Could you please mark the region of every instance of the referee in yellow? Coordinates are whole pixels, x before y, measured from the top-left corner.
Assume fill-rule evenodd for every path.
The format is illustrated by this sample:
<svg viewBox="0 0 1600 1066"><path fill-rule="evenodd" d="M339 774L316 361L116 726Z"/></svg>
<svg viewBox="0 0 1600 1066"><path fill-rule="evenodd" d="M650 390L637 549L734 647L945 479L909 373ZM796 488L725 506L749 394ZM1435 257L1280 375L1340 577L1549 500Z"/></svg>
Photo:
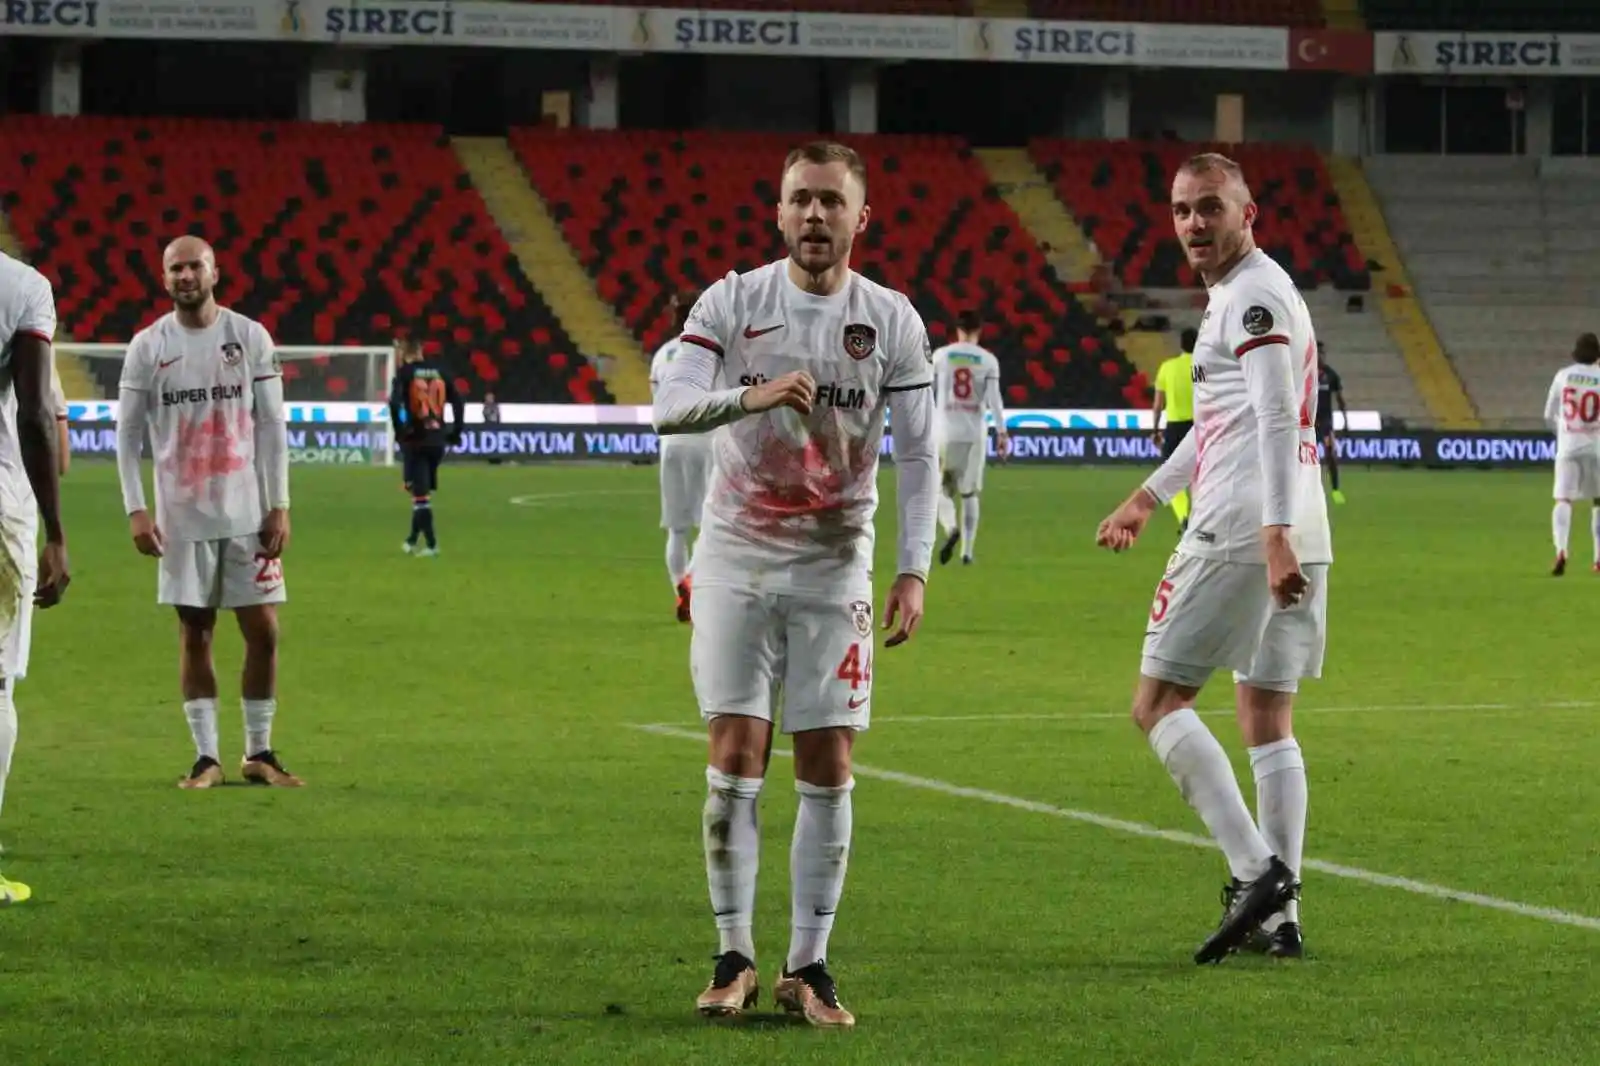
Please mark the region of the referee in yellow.
<svg viewBox="0 0 1600 1066"><path fill-rule="evenodd" d="M1152 406L1155 427L1154 440L1160 446L1163 461L1171 455L1193 426L1193 393L1192 372L1193 350L1197 342L1197 330L1190 328L1183 331L1180 337L1181 353L1164 361L1158 369ZM1175 495L1171 504L1182 530L1186 531L1189 513L1189 496L1186 490ZM1167 418L1163 429L1162 424L1163 411Z"/></svg>

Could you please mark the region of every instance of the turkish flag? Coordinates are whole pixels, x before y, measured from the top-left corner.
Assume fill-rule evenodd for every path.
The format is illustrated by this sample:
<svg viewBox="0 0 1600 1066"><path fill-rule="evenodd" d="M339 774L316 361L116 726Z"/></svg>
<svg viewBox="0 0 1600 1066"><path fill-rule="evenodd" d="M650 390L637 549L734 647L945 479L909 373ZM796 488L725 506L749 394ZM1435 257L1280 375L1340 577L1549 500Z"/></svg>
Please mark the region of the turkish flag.
<svg viewBox="0 0 1600 1066"><path fill-rule="evenodd" d="M1374 69L1374 41L1372 33L1365 31L1322 29L1291 29L1289 40L1289 69L1332 71L1353 74L1372 74Z"/></svg>

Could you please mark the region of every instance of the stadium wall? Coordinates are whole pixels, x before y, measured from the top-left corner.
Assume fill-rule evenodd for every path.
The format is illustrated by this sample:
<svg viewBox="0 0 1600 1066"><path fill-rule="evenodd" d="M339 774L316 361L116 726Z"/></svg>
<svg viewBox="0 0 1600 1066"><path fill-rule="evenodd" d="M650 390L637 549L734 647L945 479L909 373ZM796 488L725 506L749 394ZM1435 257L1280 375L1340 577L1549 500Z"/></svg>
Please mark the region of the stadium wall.
<svg viewBox="0 0 1600 1066"><path fill-rule="evenodd" d="M452 451L454 460L533 462L596 461L651 464L658 460L659 438L647 421L516 420L487 425L477 416L467 423L461 444ZM1450 432L1372 427L1341 432L1335 442L1340 463L1390 467L1502 469L1548 468L1554 458L1554 436L1536 432ZM1160 450L1149 429L1149 412L1023 412L1007 419L1012 452L1006 461L1015 465L1071 467L1114 465L1154 466L1160 462ZM384 442L375 420L340 422L300 419L289 427L291 462L298 465L367 465ZM71 447L76 459L115 459L117 431L110 419L69 420ZM893 435L886 432L882 448L883 459L892 462ZM989 445L991 461L1000 462L992 438ZM1352 420L1369 413L1352 411Z"/></svg>

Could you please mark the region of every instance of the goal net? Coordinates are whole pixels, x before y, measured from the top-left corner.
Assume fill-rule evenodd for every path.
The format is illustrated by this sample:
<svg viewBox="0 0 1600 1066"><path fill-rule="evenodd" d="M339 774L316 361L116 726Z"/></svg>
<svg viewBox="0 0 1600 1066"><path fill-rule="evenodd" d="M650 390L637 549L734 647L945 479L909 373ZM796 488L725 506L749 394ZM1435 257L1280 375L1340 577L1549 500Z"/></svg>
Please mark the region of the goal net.
<svg viewBox="0 0 1600 1066"><path fill-rule="evenodd" d="M395 371L393 348L386 346L287 346L276 347L282 369L292 454L331 451L381 465L393 465L395 451L387 406L388 388ZM82 405L85 419L113 423L126 344L56 343L56 360L70 409Z"/></svg>

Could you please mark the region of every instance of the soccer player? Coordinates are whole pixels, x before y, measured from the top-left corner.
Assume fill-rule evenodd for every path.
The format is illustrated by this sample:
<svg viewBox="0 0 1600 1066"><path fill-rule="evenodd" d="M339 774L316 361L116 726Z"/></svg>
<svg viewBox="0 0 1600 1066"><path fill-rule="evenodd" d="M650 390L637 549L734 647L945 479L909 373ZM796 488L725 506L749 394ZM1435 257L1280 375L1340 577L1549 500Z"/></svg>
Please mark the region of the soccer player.
<svg viewBox="0 0 1600 1066"><path fill-rule="evenodd" d="M712 484L694 560L693 684L709 736L708 792L702 823L706 867L720 944L713 979L696 1003L705 1016L737 1014L757 1002L758 984L752 928L758 853L757 810L781 697L783 733L791 735L799 808L790 851L792 920L788 953L774 990L777 1003L820 1027L853 1026L825 960L852 844L853 739L868 726L874 667L872 580L878 461L887 408L895 453L899 512L896 573L884 603L885 648L901 645L915 633L923 616L924 587L932 556L938 479L929 342L923 322L909 299L850 270L851 249L869 221L865 166L845 145L817 141L791 151L783 164L777 222L789 252L787 259L716 281L696 303L654 403L654 421L661 434L712 432ZM719 366L732 388L713 388Z"/></svg>
<svg viewBox="0 0 1600 1066"><path fill-rule="evenodd" d="M1558 577L1565 573L1574 499L1591 499L1591 526L1594 542L1594 571L1600 574L1600 365L1600 339L1592 332L1579 336L1572 355L1573 363L1555 374L1545 405L1545 419L1556 431L1554 506L1552 521L1556 558L1552 573Z"/></svg>
<svg viewBox="0 0 1600 1066"><path fill-rule="evenodd" d="M1169 459L1098 530L1097 543L1118 552L1130 546L1154 510L1187 485L1194 495L1189 527L1160 580L1150 612L1132 713L1154 751L1221 847L1233 873L1220 925L1195 954L1197 963L1215 962L1260 935L1268 952L1283 958L1303 955L1298 899L1307 805L1306 770L1290 717L1300 678L1320 676L1325 643L1328 570L1333 550L1313 437L1317 347L1310 313L1288 274L1254 244L1252 225L1258 212L1239 166L1224 156L1203 153L1184 162L1174 180L1171 197L1176 234L1210 292L1194 355L1196 426ZM1259 826L1250 814L1224 749L1192 708L1202 687L1218 666L1233 669L1238 719L1255 777Z"/></svg>
<svg viewBox="0 0 1600 1066"><path fill-rule="evenodd" d="M48 609L62 600L70 580L65 536L60 513L59 425L63 407L54 375L53 338L57 319L51 285L37 270L0 252L0 401L0 468L0 807L19 732L12 690L26 674L30 650L32 608ZM0 875L0 905L31 899L31 887ZM42 524L45 543L35 562L36 541Z"/></svg>
<svg viewBox="0 0 1600 1066"><path fill-rule="evenodd" d="M398 367L391 388L389 405L394 434L402 452L404 484L412 497L411 529L401 550L423 557L436 557L438 552L430 495L438 488L438 471L448 445L460 444L465 403L444 368L425 357L421 341L413 336L395 341ZM453 421L447 428L443 418L448 403ZM425 547L417 549L418 537L424 538Z"/></svg>
<svg viewBox="0 0 1600 1066"><path fill-rule="evenodd" d="M988 434L984 419L986 410L994 418L997 452L1003 456L1010 449L1000 388L1000 370L997 358L980 344L983 322L975 311L967 310L958 316L955 342L933 352L935 399L941 432L942 490L938 507L941 531L950 531L939 552L940 564L947 564L960 544L963 564L972 564L980 514L979 501L985 468ZM954 494L961 496L960 525L956 527Z"/></svg>
<svg viewBox="0 0 1600 1066"><path fill-rule="evenodd" d="M1323 460L1329 472L1331 496L1335 504L1343 504L1346 499L1340 487L1340 478L1334 424L1334 403L1335 399L1348 427L1349 414L1342 389L1341 377L1325 362L1325 344L1318 340L1318 401L1316 411L1316 437L1323 447Z"/></svg>
<svg viewBox="0 0 1600 1066"><path fill-rule="evenodd" d="M219 276L212 247L196 236L183 236L168 244L163 255L164 282L175 308L135 336L126 352L120 385L117 451L122 494L134 545L141 554L159 559L158 602L176 608L180 633L180 684L197 758L179 787L198 790L222 784L216 709L218 686L211 648L218 609L233 610L245 644L241 689L246 746L240 773L247 783L294 788L304 783L283 767L272 745L278 650L277 605L286 601L282 556L290 539L287 431L280 366L272 339L262 325L217 303L213 292ZM157 513L147 510L140 458L148 434L153 458Z"/></svg>
<svg viewBox="0 0 1600 1066"><path fill-rule="evenodd" d="M1180 335L1181 353L1163 361L1157 371L1152 410L1157 428L1153 432L1163 460L1168 459L1193 427L1193 389L1192 376L1193 352L1198 336L1198 330L1187 328ZM1188 491L1184 489L1174 496L1171 506L1180 524L1180 531L1186 531L1189 511ZM1160 422L1163 412L1166 417L1165 426Z"/></svg>
<svg viewBox="0 0 1600 1066"><path fill-rule="evenodd" d="M699 527L707 488L710 465L710 438L703 434L671 434L660 437L660 472L661 527L666 530L666 563L669 579L676 595L676 617L679 622L691 622L691 540L695 529ZM653 356L650 368L650 382L653 399L658 396L666 371L681 350L682 340L675 336L660 346ZM697 298L697 294L675 294L671 301L680 335ZM713 388L722 387L720 377L713 384Z"/></svg>

